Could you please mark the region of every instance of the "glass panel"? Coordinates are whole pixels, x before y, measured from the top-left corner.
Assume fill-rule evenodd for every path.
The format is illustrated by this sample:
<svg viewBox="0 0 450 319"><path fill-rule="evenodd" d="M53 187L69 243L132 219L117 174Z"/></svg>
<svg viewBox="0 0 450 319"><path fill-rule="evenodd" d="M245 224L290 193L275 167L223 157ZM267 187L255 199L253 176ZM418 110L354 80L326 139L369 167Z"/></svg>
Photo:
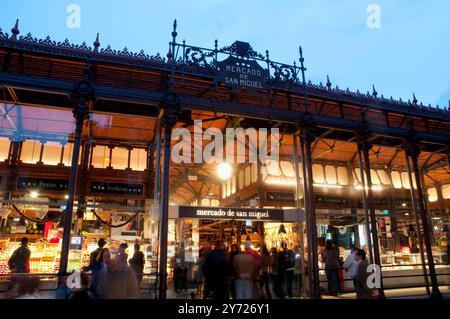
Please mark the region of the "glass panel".
<svg viewBox="0 0 450 319"><path fill-rule="evenodd" d="M327 184L335 185L337 183L336 168L333 166L327 165L325 168L326 176L326 180Z"/></svg>
<svg viewBox="0 0 450 319"><path fill-rule="evenodd" d="M251 167L252 167L252 182L255 183L258 181L258 167L257 163L253 163Z"/></svg>
<svg viewBox="0 0 450 319"><path fill-rule="evenodd" d="M48 142L44 144L43 156L42 157L42 162L47 165L58 165L60 162L61 158L62 146L60 143L56 142Z"/></svg>
<svg viewBox="0 0 450 319"><path fill-rule="evenodd" d="M393 186L397 189L402 188L402 183L400 175L401 174L397 171L392 171L391 175Z"/></svg>
<svg viewBox="0 0 450 319"><path fill-rule="evenodd" d="M222 182L222 198L226 198L227 196L227 189L225 181L223 184Z"/></svg>
<svg viewBox="0 0 450 319"><path fill-rule="evenodd" d="M401 172L401 178L403 183L403 187L406 189L410 189L410 186L408 174L407 172Z"/></svg>
<svg viewBox="0 0 450 319"><path fill-rule="evenodd" d="M92 166L95 168L106 168L109 166L110 156L110 151L109 147L100 145L96 145L98 146L94 146L92 153Z"/></svg>
<svg viewBox="0 0 450 319"><path fill-rule="evenodd" d="M66 166L71 166L72 157L73 153L73 143L68 143L64 146L63 161L63 165ZM80 148L79 158L78 162L80 165L81 161L82 153L82 148Z"/></svg>
<svg viewBox="0 0 450 319"><path fill-rule="evenodd" d="M134 148L136 149L131 150L131 153L130 166L132 170L140 171L144 171L147 167L147 153L145 149L138 149Z"/></svg>
<svg viewBox="0 0 450 319"><path fill-rule="evenodd" d="M380 184L380 180L375 170L373 169L370 170L372 183L374 185L378 185Z"/></svg>
<svg viewBox="0 0 450 319"><path fill-rule="evenodd" d="M293 166L291 162L285 161L280 161L280 165L283 175L287 177L295 177L295 171Z"/></svg>
<svg viewBox="0 0 450 319"><path fill-rule="evenodd" d="M23 163L32 164L36 164L39 160L41 147L41 143L39 141L33 140L27 140L23 142L22 147L20 158L20 159Z"/></svg>
<svg viewBox="0 0 450 319"><path fill-rule="evenodd" d="M239 171L239 189L242 189L243 188L245 183L244 182L244 169L243 169Z"/></svg>
<svg viewBox="0 0 450 319"><path fill-rule="evenodd" d="M381 169L378 169L377 172L379 177L382 184L387 185L391 185L391 181L389 179L388 175L386 171Z"/></svg>
<svg viewBox="0 0 450 319"><path fill-rule="evenodd" d="M313 170L313 179L315 183L317 183L321 184L325 182L323 166L319 164L315 164L312 166Z"/></svg>
<svg viewBox="0 0 450 319"><path fill-rule="evenodd" d="M250 166L247 166L245 169L245 181L244 185L247 186L249 186L251 183L251 170Z"/></svg>
<svg viewBox="0 0 450 319"><path fill-rule="evenodd" d="M443 199L450 199L450 184L446 184L448 185L443 185L442 188L442 193Z"/></svg>
<svg viewBox="0 0 450 319"><path fill-rule="evenodd" d="M115 147L112 151L111 166L115 169L126 169L128 166L128 160L129 150L125 148Z"/></svg>
<svg viewBox="0 0 450 319"><path fill-rule="evenodd" d="M355 168L353 171L354 184L361 184L361 179L360 168Z"/></svg>
<svg viewBox="0 0 450 319"><path fill-rule="evenodd" d="M227 182L227 197L231 195L231 179L228 179Z"/></svg>
<svg viewBox="0 0 450 319"><path fill-rule="evenodd" d="M281 176L282 174L282 173L279 166L279 162L277 161L271 160L267 160L265 163L267 171L268 174L274 176Z"/></svg>
<svg viewBox="0 0 450 319"><path fill-rule="evenodd" d="M210 206L210 200L206 198L204 198L203 200L202 198L201 205L202 206Z"/></svg>
<svg viewBox="0 0 450 319"><path fill-rule="evenodd" d="M430 188L427 190L428 194L428 199L430 202L434 202L438 200L437 191L437 189L433 187L434 188Z"/></svg>
<svg viewBox="0 0 450 319"><path fill-rule="evenodd" d="M218 207L220 203L219 202L217 199L213 199L212 201L211 199L211 204L209 204L213 207Z"/></svg>
<svg viewBox="0 0 450 319"><path fill-rule="evenodd" d="M338 167L337 169L338 177L338 181L340 185L347 185L349 184L349 180L348 175L347 168L343 167Z"/></svg>
<svg viewBox="0 0 450 319"><path fill-rule="evenodd" d="M237 193L236 192L236 176L232 176L231 179L231 194Z"/></svg>
<svg viewBox="0 0 450 319"><path fill-rule="evenodd" d="M8 159L8 157L10 146L10 141L8 138L0 137L0 161L4 161Z"/></svg>

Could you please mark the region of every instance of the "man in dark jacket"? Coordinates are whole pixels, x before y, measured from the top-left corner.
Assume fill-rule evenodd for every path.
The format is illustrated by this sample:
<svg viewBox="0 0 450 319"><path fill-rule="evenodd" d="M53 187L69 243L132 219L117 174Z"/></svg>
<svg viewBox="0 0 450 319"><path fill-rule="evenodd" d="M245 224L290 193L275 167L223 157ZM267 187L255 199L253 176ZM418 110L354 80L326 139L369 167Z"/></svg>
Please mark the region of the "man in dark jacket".
<svg viewBox="0 0 450 319"><path fill-rule="evenodd" d="M208 298L209 293L212 292L213 296L213 299L220 300L228 299L229 295L228 280L230 276L230 272L229 257L225 250L224 245L221 241L216 242L214 250L207 255L205 262L204 270L205 280L205 290L204 299Z"/></svg>
<svg viewBox="0 0 450 319"><path fill-rule="evenodd" d="M8 262L8 264L9 268L12 273L28 273L30 272L29 265L29 261L31 253L31 252L27 245L28 245L28 238L24 237L21 240L21 246L13 252L13 253Z"/></svg>

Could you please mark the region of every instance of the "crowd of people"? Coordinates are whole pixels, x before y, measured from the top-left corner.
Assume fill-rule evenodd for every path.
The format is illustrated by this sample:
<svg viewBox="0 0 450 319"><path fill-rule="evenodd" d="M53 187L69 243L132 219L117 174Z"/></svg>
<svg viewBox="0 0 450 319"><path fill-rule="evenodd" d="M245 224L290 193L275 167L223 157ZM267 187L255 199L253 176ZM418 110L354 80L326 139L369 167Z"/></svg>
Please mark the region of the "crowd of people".
<svg viewBox="0 0 450 319"><path fill-rule="evenodd" d="M376 289L369 288L368 283L368 278L370 274L368 271L368 264L365 250L354 247L351 248L351 252L343 263L339 257L339 248L335 245L334 245L332 240L327 240L325 246L321 251L320 255L324 266L328 287L327 294L336 296L343 291L343 271L349 272L351 278L356 292L356 297L359 299L370 299L378 297L378 290Z"/></svg>
<svg viewBox="0 0 450 319"><path fill-rule="evenodd" d="M195 278L197 284L197 297L205 299L280 299L297 297L302 286L302 273L307 274L307 269L301 272L300 253L297 246L292 250L288 248L286 243L282 241L280 249L274 248L269 249L262 243L257 252L250 241L246 241L242 247L236 243L227 248L223 242L217 241L212 248L204 247L200 249ZM139 244L135 243L133 256L129 260L127 252L128 244L122 243L113 258L104 239L100 239L96 250L91 253L89 265L82 269L77 287L71 289L67 285L67 277L60 277L55 298L66 299L126 299L139 297L139 289L143 278L145 259ZM328 285L326 293L337 296L342 291L343 271L348 271L353 282L357 298L378 298L378 291L368 287L367 279L369 275L365 250L352 247L351 253L344 262L339 257L339 248L328 239L320 254ZM38 277L18 275L29 273L30 251L27 238L22 238L20 247L14 251L8 263L12 276L9 297L27 299L40 298ZM188 290L188 277L191 278L194 261L192 250L185 251L180 247L172 261L174 287L176 292ZM296 283L296 293L294 293L294 283Z"/></svg>
<svg viewBox="0 0 450 319"><path fill-rule="evenodd" d="M300 285L301 281L298 258L296 254L283 242L280 249L274 248L269 251L265 244L261 245L259 252L253 249L251 241L246 241L242 250L240 244L234 244L227 248L222 241L217 241L212 249L208 247L202 247L199 253L198 266L195 280L198 284L197 294L199 298L226 299L249 299L294 298L294 281ZM187 280L186 276L189 268L183 260L183 252L181 248L177 253L173 261L173 269L174 287L176 291L187 290Z"/></svg>
<svg viewBox="0 0 450 319"><path fill-rule="evenodd" d="M76 285L72 288L67 286L67 280L70 276L60 276L56 293L56 299L130 299L139 297L139 288L143 278L145 259L144 255L140 250L140 246L137 242L134 246L134 254L129 260L126 251L128 247L127 243L120 244L117 252L112 259L110 249L105 247L106 242L103 238L98 241L98 248L91 253L88 266L82 268ZM28 238L22 238L20 247L11 255L8 263L12 275L8 298L15 299L41 299L42 295L39 291L40 277L25 275L29 273L29 261L31 253L28 247Z"/></svg>

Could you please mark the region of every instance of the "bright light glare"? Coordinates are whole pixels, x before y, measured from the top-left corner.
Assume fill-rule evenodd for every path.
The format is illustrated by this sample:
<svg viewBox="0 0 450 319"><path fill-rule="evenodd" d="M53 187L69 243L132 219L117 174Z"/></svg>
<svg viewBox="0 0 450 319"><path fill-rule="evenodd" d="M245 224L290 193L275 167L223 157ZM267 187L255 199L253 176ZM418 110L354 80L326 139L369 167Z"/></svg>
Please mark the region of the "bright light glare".
<svg viewBox="0 0 450 319"><path fill-rule="evenodd" d="M35 198L34 199L38 197L38 192L36 191L32 191L30 194L31 198Z"/></svg>
<svg viewBox="0 0 450 319"><path fill-rule="evenodd" d="M218 177L222 180L226 180L230 178L232 170L231 165L227 163L220 163L217 167L217 171Z"/></svg>

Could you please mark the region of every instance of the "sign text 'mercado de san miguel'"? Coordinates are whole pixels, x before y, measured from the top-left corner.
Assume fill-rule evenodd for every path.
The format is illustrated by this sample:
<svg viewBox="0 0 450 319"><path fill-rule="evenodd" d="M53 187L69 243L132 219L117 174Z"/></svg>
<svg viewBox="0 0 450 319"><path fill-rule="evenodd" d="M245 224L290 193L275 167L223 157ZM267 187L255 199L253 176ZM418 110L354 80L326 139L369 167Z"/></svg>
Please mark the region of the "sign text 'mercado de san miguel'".
<svg viewBox="0 0 450 319"><path fill-rule="evenodd" d="M263 68L254 60L245 60L231 56L224 60L225 61L218 62L218 67L219 73L216 80L234 88L241 88L245 87L251 90L263 89L267 88L268 75L268 71Z"/></svg>
<svg viewBox="0 0 450 319"><path fill-rule="evenodd" d="M263 209L241 208L230 208L208 207L179 206L179 218L189 218L212 219L228 219L247 220L251 220L282 221L284 218L284 214L283 210L271 209Z"/></svg>

